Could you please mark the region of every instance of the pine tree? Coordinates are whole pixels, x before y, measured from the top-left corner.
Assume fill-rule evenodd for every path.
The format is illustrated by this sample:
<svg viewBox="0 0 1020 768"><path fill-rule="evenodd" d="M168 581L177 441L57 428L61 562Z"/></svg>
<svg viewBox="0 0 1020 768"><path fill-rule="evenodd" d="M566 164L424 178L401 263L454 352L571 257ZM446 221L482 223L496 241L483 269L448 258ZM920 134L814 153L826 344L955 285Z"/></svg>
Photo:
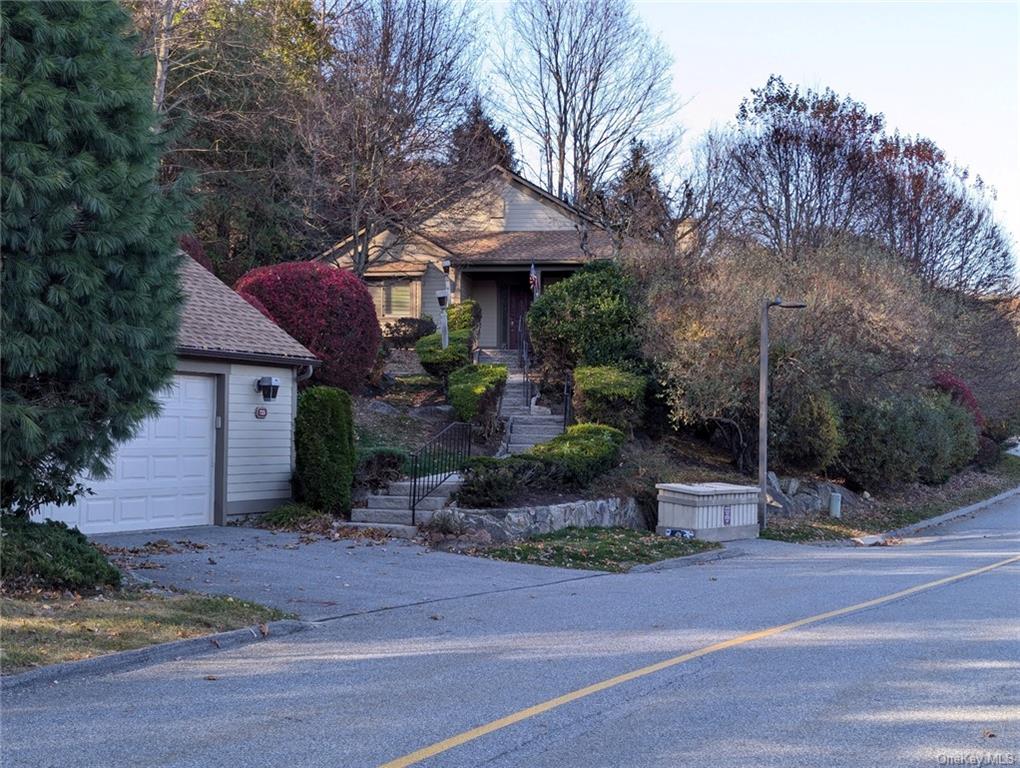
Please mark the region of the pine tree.
<svg viewBox="0 0 1020 768"><path fill-rule="evenodd" d="M642 140L633 139L630 144L627 161L611 185L605 204L608 209L609 218L614 227L624 234L649 240L670 240L672 231L671 200L653 166L647 146Z"/></svg>
<svg viewBox="0 0 1020 768"><path fill-rule="evenodd" d="M84 471L101 476L117 442L129 438L142 420L157 410L155 395L172 375L180 307L177 240L185 228L185 200L179 188L161 189L157 178L162 139L155 131L149 66L133 52L126 15L114 0L83 2L26 2L7 0L0 5L3 74L0 90L4 111L2 126L2 327L2 509L27 516L44 503L70 501L85 490L75 481Z"/></svg>
<svg viewBox="0 0 1020 768"><path fill-rule="evenodd" d="M480 172L496 164L515 172L519 166L514 147L506 125L497 126L485 110L480 96L476 95L472 101L463 120L453 129L451 139L450 163L465 168L477 168Z"/></svg>

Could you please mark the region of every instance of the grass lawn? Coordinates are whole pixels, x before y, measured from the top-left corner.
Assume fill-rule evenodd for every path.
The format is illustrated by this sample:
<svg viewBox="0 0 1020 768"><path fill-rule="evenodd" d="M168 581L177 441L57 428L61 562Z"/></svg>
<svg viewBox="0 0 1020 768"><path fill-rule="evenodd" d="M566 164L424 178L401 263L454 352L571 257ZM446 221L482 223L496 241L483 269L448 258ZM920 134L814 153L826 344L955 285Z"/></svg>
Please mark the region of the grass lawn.
<svg viewBox="0 0 1020 768"><path fill-rule="evenodd" d="M837 520L822 515L816 518L790 520L772 517L769 527L761 534L764 538L795 542L844 539L894 530L986 499L1020 485L1020 457L1005 455L996 466L987 472L969 471L962 473L940 486L912 485L883 497L875 507L864 512L844 514L843 518Z"/></svg>
<svg viewBox="0 0 1020 768"><path fill-rule="evenodd" d="M4 675L34 667L81 659L258 624L292 616L277 610L228 597L187 594L157 594L128 590L93 596L39 595L0 598L0 631L3 641L0 650L0 664Z"/></svg>
<svg viewBox="0 0 1020 768"><path fill-rule="evenodd" d="M635 565L684 556L719 548L717 543L662 537L649 532L618 528L567 528L553 533L536 536L527 540L487 550L480 554L500 560L569 568L625 572Z"/></svg>

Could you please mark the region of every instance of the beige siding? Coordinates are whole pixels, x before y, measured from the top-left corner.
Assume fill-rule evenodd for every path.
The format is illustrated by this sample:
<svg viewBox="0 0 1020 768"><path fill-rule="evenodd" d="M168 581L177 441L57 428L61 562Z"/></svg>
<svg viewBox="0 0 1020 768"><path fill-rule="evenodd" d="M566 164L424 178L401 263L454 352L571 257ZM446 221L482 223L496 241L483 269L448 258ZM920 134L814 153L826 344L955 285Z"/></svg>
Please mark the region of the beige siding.
<svg viewBox="0 0 1020 768"><path fill-rule="evenodd" d="M231 364L227 384L227 462L227 502L274 500L284 500L291 497L291 478L293 470L293 412L296 386L294 369L259 365ZM275 401L265 402L254 387L255 380L263 376L274 376L280 379L280 390ZM269 411L265 419L256 419L255 412L258 407L264 407ZM267 510L276 504L269 503Z"/></svg>
<svg viewBox="0 0 1020 768"><path fill-rule="evenodd" d="M476 300L480 305L482 312L481 325L479 335L479 347L496 347L498 343L498 296L496 280L488 280L472 277L468 288L469 298Z"/></svg>
<svg viewBox="0 0 1020 768"><path fill-rule="evenodd" d="M531 194L525 192L518 187L508 183L502 191L506 212L503 230L508 231L532 231L571 230L575 229L575 222L553 204L542 200Z"/></svg>
<svg viewBox="0 0 1020 768"><path fill-rule="evenodd" d="M432 216L422 224L422 231L427 232L431 230L444 231L500 231L504 229L505 203L501 188L506 182L500 180L487 185L482 189L462 199Z"/></svg>
<svg viewBox="0 0 1020 768"><path fill-rule="evenodd" d="M421 313L432 317L438 326L440 315L439 306L436 297L436 292L447 289L449 284L445 274L440 267L434 264L429 264L422 281L421 294Z"/></svg>

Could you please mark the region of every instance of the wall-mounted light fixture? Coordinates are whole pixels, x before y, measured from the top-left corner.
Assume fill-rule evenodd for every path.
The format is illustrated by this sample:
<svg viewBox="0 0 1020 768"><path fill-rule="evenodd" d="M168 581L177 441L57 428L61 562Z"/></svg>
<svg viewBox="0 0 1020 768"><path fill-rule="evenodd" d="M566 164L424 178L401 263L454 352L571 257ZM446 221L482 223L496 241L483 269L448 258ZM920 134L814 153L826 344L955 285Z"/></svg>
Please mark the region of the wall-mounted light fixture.
<svg viewBox="0 0 1020 768"><path fill-rule="evenodd" d="M279 377L264 376L255 380L255 390L261 393L264 401L272 401L276 399L278 395L280 384Z"/></svg>

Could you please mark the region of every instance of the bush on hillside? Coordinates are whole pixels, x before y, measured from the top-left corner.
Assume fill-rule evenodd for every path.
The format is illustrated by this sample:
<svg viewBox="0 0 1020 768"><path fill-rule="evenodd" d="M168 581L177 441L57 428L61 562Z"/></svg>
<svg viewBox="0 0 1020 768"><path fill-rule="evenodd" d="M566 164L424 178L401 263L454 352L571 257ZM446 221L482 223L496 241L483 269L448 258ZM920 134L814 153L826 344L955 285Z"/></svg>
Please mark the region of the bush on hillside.
<svg viewBox="0 0 1020 768"><path fill-rule="evenodd" d="M459 330L467 330L472 331L480 326L482 315L482 309L476 300L468 299L457 304L451 305L447 311L448 330L452 331Z"/></svg>
<svg viewBox="0 0 1020 768"><path fill-rule="evenodd" d="M449 346L444 350L441 345L441 334L435 333L424 337L415 344L415 349L421 365L427 373L445 383L450 374L455 370L471 363L471 354L472 332L468 330L449 331Z"/></svg>
<svg viewBox="0 0 1020 768"><path fill-rule="evenodd" d="M978 449L975 459L976 464L982 469L986 470L995 466L999 461L1003 454L1002 446L994 440L984 435L979 438L978 445Z"/></svg>
<svg viewBox="0 0 1020 768"><path fill-rule="evenodd" d="M465 508L494 508L510 505L525 488L543 488L545 466L540 460L514 456L503 459L496 459L488 457L478 457L471 459L462 472L463 478L462 484L455 495L458 506Z"/></svg>
<svg viewBox="0 0 1020 768"><path fill-rule="evenodd" d="M275 322L323 361L315 371L311 383L339 387L355 394L364 384L376 360L380 345L381 333L372 298L364 284L354 273L316 262L289 262L253 269L240 278L235 285L235 291L256 298L266 308Z"/></svg>
<svg viewBox="0 0 1020 768"><path fill-rule="evenodd" d="M403 349L413 347L418 340L436 331L436 324L430 316L424 316L420 318L401 318L386 323L383 330L383 338L390 347Z"/></svg>
<svg viewBox="0 0 1020 768"><path fill-rule="evenodd" d="M844 439L842 421L838 405L827 392L819 392L795 397L792 404L779 398L769 419L769 454L782 466L816 472L824 470L834 462L843 446Z"/></svg>
<svg viewBox="0 0 1020 768"><path fill-rule="evenodd" d="M383 488L407 474L410 462L410 454L402 448L387 446L357 447L357 465L355 473L355 481L357 485L375 490Z"/></svg>
<svg viewBox="0 0 1020 768"><path fill-rule="evenodd" d="M582 366L574 371L573 407L577 421L604 424L623 430L630 430L641 423L644 410L647 378L612 366Z"/></svg>
<svg viewBox="0 0 1020 768"><path fill-rule="evenodd" d="M598 262L586 266L568 278L550 286L536 299L528 313L529 334L541 366L555 380L562 380L565 371L580 366L628 364L640 358L640 344L638 336L638 310L632 298L633 282L615 262Z"/></svg>
<svg viewBox="0 0 1020 768"><path fill-rule="evenodd" d="M984 428L986 421L977 399L969 385L960 377L948 371L939 371L933 377L933 384L935 388L949 396L953 402L965 408L971 415L975 424L979 430Z"/></svg>
<svg viewBox="0 0 1020 768"><path fill-rule="evenodd" d="M332 387L317 386L306 389L299 397L295 433L296 466L295 489L298 497L316 509L333 514L347 514L351 507L351 495L356 463L352 403L350 395L342 389Z"/></svg>
<svg viewBox="0 0 1020 768"><path fill-rule="evenodd" d="M561 484L576 487L584 487L598 476L613 468L618 462L621 448L625 440L623 432L612 427L598 424L576 424L568 427L567 431L548 442L534 446L524 457L538 459L546 465L547 483L554 485Z"/></svg>
<svg viewBox="0 0 1020 768"><path fill-rule="evenodd" d="M33 522L21 516L1 515L0 520L0 574L4 589L89 589L107 585L116 587L120 584L121 574L87 538L76 529L68 528L65 523L55 521Z"/></svg>
<svg viewBox="0 0 1020 768"><path fill-rule="evenodd" d="M469 364L451 373L448 380L448 399L460 420L484 425L495 414L497 405L507 379L508 371L506 365L488 364Z"/></svg>

